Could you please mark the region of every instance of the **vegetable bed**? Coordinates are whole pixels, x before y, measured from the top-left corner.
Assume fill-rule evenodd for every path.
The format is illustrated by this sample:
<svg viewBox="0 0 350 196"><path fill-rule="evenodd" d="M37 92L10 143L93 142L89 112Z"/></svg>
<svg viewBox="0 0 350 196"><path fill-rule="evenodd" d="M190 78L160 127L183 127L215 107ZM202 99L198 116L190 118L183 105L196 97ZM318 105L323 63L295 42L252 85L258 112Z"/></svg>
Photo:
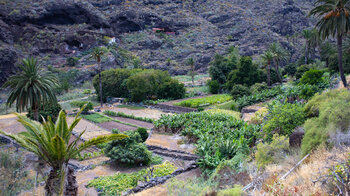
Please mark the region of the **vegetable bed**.
<svg viewBox="0 0 350 196"><path fill-rule="evenodd" d="M232 100L232 96L231 96L227 94L221 94L219 95L215 95L202 98L193 99L185 100L181 102L175 104L173 105L179 106L195 108L206 106L223 103L228 101Z"/></svg>

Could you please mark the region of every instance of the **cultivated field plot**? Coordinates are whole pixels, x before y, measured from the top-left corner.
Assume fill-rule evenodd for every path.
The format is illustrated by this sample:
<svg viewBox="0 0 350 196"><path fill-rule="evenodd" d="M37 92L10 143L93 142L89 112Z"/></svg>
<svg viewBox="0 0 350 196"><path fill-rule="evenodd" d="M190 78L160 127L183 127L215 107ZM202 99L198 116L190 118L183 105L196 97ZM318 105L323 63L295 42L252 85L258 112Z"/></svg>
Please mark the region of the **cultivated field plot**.
<svg viewBox="0 0 350 196"><path fill-rule="evenodd" d="M159 110L146 108L144 109L139 109L135 110L127 108L122 108L110 107L106 107L101 110L103 111L108 110L116 112L122 112L129 115L133 115L137 117L141 117L153 119L158 119L160 118L162 114L168 114L170 113L166 113Z"/></svg>

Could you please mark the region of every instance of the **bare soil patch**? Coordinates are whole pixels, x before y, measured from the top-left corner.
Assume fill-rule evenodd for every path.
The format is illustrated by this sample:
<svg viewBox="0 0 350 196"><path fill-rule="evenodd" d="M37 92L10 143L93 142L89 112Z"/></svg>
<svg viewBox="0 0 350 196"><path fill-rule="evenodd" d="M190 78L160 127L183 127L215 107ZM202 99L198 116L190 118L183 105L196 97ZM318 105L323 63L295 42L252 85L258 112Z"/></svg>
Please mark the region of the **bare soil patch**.
<svg viewBox="0 0 350 196"><path fill-rule="evenodd" d="M22 124L17 121L17 117L13 117L12 116L12 115L8 117L11 117L13 118L10 118L4 118L0 119L0 129L8 133L17 134L21 132L27 131L26 130Z"/></svg>
<svg viewBox="0 0 350 196"><path fill-rule="evenodd" d="M111 134L111 132L104 129L84 119L82 119L77 125L74 129L75 132L79 134L84 131L86 132L82 135L82 137L85 141L86 140L94 138L98 136ZM69 125L73 122L74 118L72 117L68 117L67 120Z"/></svg>
<svg viewBox="0 0 350 196"><path fill-rule="evenodd" d="M154 127L153 123L150 123L146 122L133 119L122 117L113 117L114 119L124 122L128 123L142 127L149 129L153 128Z"/></svg>
<svg viewBox="0 0 350 196"><path fill-rule="evenodd" d="M106 110L110 110L116 112L122 112L129 115L133 115L137 117L144 117L153 119L157 119L156 120L160 118L162 114L168 114L170 113L166 113L159 110L146 108L147 109L138 110L134 110L126 108L109 107L106 107L102 108L102 111Z"/></svg>
<svg viewBox="0 0 350 196"><path fill-rule="evenodd" d="M147 139L146 144L155 146L159 146L165 148L167 148L173 150L180 150L185 151L191 153L193 153L194 149L188 148L181 148L179 142L181 142L181 137L176 135L174 136L170 135L152 134L150 138Z"/></svg>
<svg viewBox="0 0 350 196"><path fill-rule="evenodd" d="M133 126L126 125L112 121L107 122L101 123L98 125L104 129L111 131L113 129L117 129L122 132L130 130L134 130L138 129L135 127L131 127Z"/></svg>

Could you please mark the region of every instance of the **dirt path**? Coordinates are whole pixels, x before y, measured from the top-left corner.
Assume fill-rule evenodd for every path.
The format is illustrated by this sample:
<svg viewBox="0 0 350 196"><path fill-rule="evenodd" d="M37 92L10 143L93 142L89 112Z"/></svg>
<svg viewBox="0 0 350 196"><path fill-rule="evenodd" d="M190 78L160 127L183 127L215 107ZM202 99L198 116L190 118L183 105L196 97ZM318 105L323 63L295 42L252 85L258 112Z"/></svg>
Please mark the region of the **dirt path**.
<svg viewBox="0 0 350 196"><path fill-rule="evenodd" d="M150 123L146 122L133 119L121 117L113 117L114 119L124 122L128 123L142 127L149 129L153 128L154 127L153 123Z"/></svg>
<svg viewBox="0 0 350 196"><path fill-rule="evenodd" d="M117 129L122 132L130 130L135 130L138 128L131 126L122 124L117 122L111 121L107 122L106 122L98 124L98 126L106 130L111 131L113 130L111 129Z"/></svg>

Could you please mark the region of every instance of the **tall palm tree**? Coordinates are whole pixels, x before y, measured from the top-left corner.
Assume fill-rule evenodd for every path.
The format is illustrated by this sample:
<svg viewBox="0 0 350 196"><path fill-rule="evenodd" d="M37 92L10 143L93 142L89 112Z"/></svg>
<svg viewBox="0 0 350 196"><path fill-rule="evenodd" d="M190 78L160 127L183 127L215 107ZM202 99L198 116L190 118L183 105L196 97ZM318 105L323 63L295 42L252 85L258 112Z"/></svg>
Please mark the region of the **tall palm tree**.
<svg viewBox="0 0 350 196"><path fill-rule="evenodd" d="M78 189L74 171L74 169L68 166L69 160L77 156L82 151L92 146L113 140L122 139L128 136L118 134L114 134L106 136L101 136L91 139L80 144L79 143L81 137L85 131L81 133L78 137L71 141L72 133L75 127L81 119L79 116L81 112L81 110L76 116L71 125L68 126L65 113L61 111L55 125L52 121L50 117L41 124L37 121L33 121L22 115L16 114L20 123L25 127L27 131L17 135L15 134L9 134L0 130L0 134L6 135L11 138L24 148L37 155L37 156L51 167L50 173L46 181L45 191L47 196L60 195L77 195Z"/></svg>
<svg viewBox="0 0 350 196"><path fill-rule="evenodd" d="M271 86L271 62L273 61L274 57L274 53L269 50L268 50L264 52L265 53L261 55L263 56L261 56L264 61L266 62L267 66L267 80L268 86Z"/></svg>
<svg viewBox="0 0 350 196"><path fill-rule="evenodd" d="M321 60L326 62L326 67L329 67L329 62L330 58L334 55L336 55L337 51L336 47L331 43L329 41L325 41L327 42L322 43L320 47L320 54Z"/></svg>
<svg viewBox="0 0 350 196"><path fill-rule="evenodd" d="M312 37L312 33L311 30L310 30L307 29L303 30L301 34L303 38L304 38L306 43L305 44L305 55L304 53L305 59L305 64L308 64L308 59L310 51L309 52L310 45L310 41Z"/></svg>
<svg viewBox="0 0 350 196"><path fill-rule="evenodd" d="M58 81L57 77L53 74L42 70L36 59L32 58L23 59L22 64L18 66L21 70L21 72L9 78L7 82L3 85L3 89L8 87L11 89L9 97L6 104L10 107L16 102L16 107L17 111L21 112L25 109L31 108L33 111L35 120L39 120L39 111L40 105L52 102L58 102L54 93L54 89L58 86Z"/></svg>
<svg viewBox="0 0 350 196"><path fill-rule="evenodd" d="M102 82L102 78L101 74L102 70L102 66L101 62L102 56L104 56L107 51L107 48L103 47L97 47L92 51L91 56L91 58L95 59L97 62L99 66L99 91L100 101L101 109L103 106L103 101Z"/></svg>
<svg viewBox="0 0 350 196"><path fill-rule="evenodd" d="M319 30L319 34L322 39L328 38L329 36L336 37L337 41L338 55L338 65L342 81L345 87L347 87L346 79L344 73L343 65L342 42L345 35L349 32L350 28L350 0L317 0L315 8L310 11L309 15L316 16L319 20L316 26Z"/></svg>
<svg viewBox="0 0 350 196"><path fill-rule="evenodd" d="M273 59L275 67L275 70L277 74L278 78L281 83L283 82L282 79L279 69L280 64L284 62L287 62L290 56L289 52L282 47L279 43L275 42L270 45L270 49L269 49L273 54L274 55Z"/></svg>
<svg viewBox="0 0 350 196"><path fill-rule="evenodd" d="M194 86L194 82L195 70L194 62L193 58L189 58L187 61L187 63L190 67L191 69L190 73L192 80L192 86Z"/></svg>

